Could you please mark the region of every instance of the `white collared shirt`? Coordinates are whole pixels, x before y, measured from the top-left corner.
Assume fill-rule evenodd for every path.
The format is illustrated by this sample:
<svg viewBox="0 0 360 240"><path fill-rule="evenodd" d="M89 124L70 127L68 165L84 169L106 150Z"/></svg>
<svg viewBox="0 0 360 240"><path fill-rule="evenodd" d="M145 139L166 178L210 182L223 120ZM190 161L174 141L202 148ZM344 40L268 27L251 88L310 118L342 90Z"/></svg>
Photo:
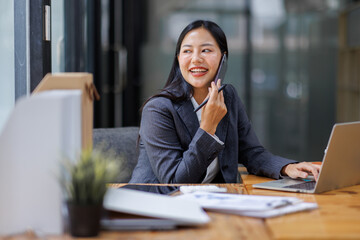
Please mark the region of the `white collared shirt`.
<svg viewBox="0 0 360 240"><path fill-rule="evenodd" d="M217 157L211 162L212 163L208 166L206 175L202 183L210 183L216 176L220 169L219 164L218 157ZM191 101L194 107L194 109L198 107L199 105L194 98L195 97L191 97ZM196 112L199 123L201 122L201 118L202 108ZM211 136L222 145L224 144L216 135L212 135L208 133Z"/></svg>

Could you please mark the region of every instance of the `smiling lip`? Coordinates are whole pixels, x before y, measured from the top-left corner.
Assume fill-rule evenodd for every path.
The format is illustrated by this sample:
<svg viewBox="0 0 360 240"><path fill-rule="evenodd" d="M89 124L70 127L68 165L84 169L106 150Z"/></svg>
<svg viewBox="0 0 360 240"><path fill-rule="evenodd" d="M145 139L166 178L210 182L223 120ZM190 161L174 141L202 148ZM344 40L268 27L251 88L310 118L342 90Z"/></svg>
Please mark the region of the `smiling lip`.
<svg viewBox="0 0 360 240"><path fill-rule="evenodd" d="M197 77L199 77L205 75L208 71L208 69L203 67L192 67L194 68L190 68L189 70L192 76Z"/></svg>

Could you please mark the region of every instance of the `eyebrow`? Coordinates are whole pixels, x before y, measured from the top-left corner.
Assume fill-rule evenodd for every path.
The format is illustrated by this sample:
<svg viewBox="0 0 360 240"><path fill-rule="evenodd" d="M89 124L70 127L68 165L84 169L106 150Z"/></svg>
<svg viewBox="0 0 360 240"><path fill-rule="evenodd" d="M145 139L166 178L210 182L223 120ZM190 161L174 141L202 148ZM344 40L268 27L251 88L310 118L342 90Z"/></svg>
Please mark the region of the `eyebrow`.
<svg viewBox="0 0 360 240"><path fill-rule="evenodd" d="M203 47L206 46L214 46L214 44L210 43L205 43L200 45ZM192 47L192 45L188 44L184 44L186 45L182 45L181 48L186 47Z"/></svg>

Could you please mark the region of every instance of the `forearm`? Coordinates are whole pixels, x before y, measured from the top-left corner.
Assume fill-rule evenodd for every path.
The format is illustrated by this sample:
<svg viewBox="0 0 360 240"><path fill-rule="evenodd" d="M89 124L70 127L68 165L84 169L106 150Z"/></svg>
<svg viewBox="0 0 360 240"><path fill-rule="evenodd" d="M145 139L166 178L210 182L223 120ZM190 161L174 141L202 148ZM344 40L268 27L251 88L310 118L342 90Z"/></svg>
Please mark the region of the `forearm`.
<svg viewBox="0 0 360 240"><path fill-rule="evenodd" d="M291 163L296 163L296 161L284 158L279 156L273 155L265 150L266 151L262 153L252 157L248 162L247 167L249 173L256 175L264 176L276 179L279 179L281 176L281 171L283 167Z"/></svg>

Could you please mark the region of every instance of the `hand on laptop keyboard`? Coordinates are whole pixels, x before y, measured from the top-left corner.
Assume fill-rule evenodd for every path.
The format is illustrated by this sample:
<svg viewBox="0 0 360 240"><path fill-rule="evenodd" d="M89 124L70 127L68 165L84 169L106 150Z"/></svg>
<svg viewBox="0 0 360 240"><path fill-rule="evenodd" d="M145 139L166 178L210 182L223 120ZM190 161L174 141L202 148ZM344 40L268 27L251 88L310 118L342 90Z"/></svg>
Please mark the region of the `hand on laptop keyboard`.
<svg viewBox="0 0 360 240"><path fill-rule="evenodd" d="M281 174L284 175L288 176L292 178L307 178L311 172L316 182L320 169L320 165L314 164L307 162L301 162L299 163L289 164L283 167L282 171L281 169Z"/></svg>

